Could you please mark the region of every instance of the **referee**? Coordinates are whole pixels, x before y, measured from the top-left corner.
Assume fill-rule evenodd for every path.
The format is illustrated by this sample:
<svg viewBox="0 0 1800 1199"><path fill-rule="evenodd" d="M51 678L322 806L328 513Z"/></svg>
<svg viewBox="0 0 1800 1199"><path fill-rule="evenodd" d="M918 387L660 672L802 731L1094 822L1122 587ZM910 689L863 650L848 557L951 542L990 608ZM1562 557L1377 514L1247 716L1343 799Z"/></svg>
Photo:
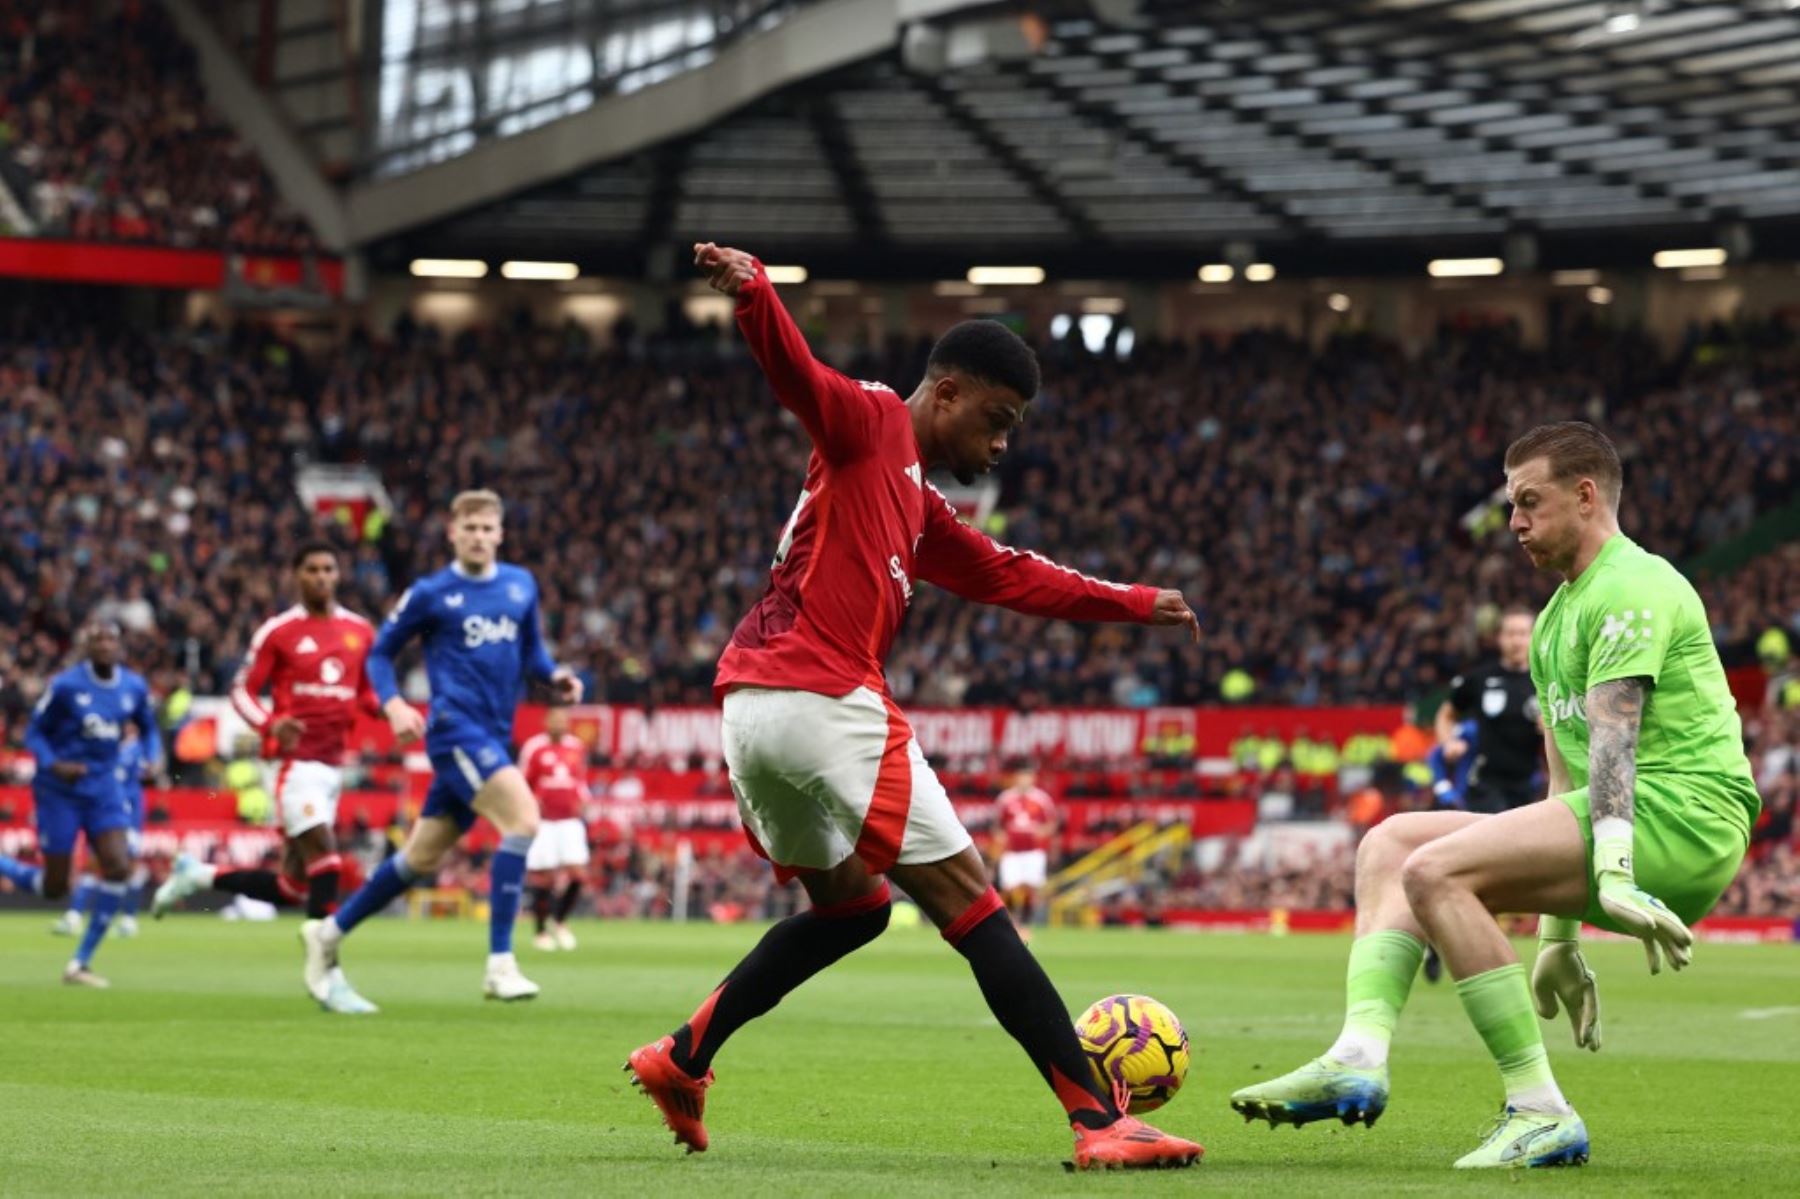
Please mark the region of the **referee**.
<svg viewBox="0 0 1800 1199"><path fill-rule="evenodd" d="M1465 672L1453 680L1450 695L1440 706L1434 725L1443 757L1452 774L1464 758L1472 755L1459 805L1476 813L1499 813L1539 799L1535 782L1543 737L1540 711L1529 670L1530 646L1535 617L1529 609L1514 606L1503 613L1498 636L1499 659ZM1443 969L1435 946L1429 948L1423 967L1428 981L1437 982ZM1473 741L1463 736L1465 722L1474 722Z"/></svg>
<svg viewBox="0 0 1800 1199"><path fill-rule="evenodd" d="M1535 783L1543 740L1539 708L1528 665L1534 615L1525 608L1509 608L1502 617L1498 638L1499 660L1470 669L1453 680L1450 695L1439 708L1434 726L1446 762L1453 766L1472 754L1462 806L1475 813L1499 813L1540 799ZM1460 735L1459 724L1473 720L1477 731L1472 743Z"/></svg>

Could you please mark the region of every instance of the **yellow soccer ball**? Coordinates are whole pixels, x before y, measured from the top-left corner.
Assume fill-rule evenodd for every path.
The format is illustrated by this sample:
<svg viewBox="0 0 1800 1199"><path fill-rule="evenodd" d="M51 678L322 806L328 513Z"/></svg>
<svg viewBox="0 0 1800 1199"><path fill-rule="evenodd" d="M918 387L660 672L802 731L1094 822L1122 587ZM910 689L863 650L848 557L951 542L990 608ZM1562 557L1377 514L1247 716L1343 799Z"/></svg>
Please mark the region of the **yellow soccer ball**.
<svg viewBox="0 0 1800 1199"><path fill-rule="evenodd" d="M1139 1114L1157 1109L1170 1100L1183 1084L1190 1062L1188 1036L1172 1010L1154 999L1143 995L1119 994L1096 1001L1076 1021L1077 1036L1101 1084L1110 1088L1122 1082L1129 1092L1129 1113Z"/></svg>

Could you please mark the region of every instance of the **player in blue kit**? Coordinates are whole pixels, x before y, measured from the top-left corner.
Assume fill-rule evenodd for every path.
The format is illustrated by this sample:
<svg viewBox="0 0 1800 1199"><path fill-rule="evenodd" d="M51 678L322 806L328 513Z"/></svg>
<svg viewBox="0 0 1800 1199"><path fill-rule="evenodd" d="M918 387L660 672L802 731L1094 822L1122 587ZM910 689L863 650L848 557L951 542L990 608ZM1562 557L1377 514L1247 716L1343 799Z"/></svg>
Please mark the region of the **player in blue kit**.
<svg viewBox="0 0 1800 1199"><path fill-rule="evenodd" d="M26 744L37 764L32 786L42 867L31 866L0 854L0 874L21 889L55 901L68 894L77 834L85 834L100 871L92 913L72 961L63 972L64 983L103 988L109 983L90 969L93 956L124 902L133 861L129 835L135 818L117 776L126 726L135 724L149 759L161 759L160 741L146 680L121 665L121 636L116 624L94 620L82 632L87 659L53 678L33 712L26 733Z"/></svg>
<svg viewBox="0 0 1800 1199"><path fill-rule="evenodd" d="M510 744L514 711L526 679L550 684L559 702L579 702L583 687L571 669L555 667L542 640L536 580L528 570L496 560L502 536L503 506L497 494L485 490L460 493L452 502L449 535L455 557L451 566L418 580L398 601L378 634L366 663L367 676L398 739L405 742L423 735L435 776L420 814L402 850L385 861L333 916L302 925L308 987L318 989L336 964L339 944L362 920L383 909L419 879L437 872L446 854L481 814L497 827L502 839L490 866L490 948L483 991L487 997L508 1000L533 999L540 988L521 974L512 951L512 932L521 900L527 853L539 827L537 802L513 760ZM429 723L399 695L394 664L398 652L414 637L422 638L431 694Z"/></svg>
<svg viewBox="0 0 1800 1199"><path fill-rule="evenodd" d="M141 838L145 820L143 783L145 774L159 767L144 757L142 740L128 727L126 739L121 742L118 764L114 773L132 816L128 834L128 847L133 866L125 898L111 932L117 938L131 938L138 934L136 918L147 874L142 862ZM85 916L92 912L98 896L97 881L85 873L72 895L68 910L52 929L60 935L79 936L83 928Z"/></svg>

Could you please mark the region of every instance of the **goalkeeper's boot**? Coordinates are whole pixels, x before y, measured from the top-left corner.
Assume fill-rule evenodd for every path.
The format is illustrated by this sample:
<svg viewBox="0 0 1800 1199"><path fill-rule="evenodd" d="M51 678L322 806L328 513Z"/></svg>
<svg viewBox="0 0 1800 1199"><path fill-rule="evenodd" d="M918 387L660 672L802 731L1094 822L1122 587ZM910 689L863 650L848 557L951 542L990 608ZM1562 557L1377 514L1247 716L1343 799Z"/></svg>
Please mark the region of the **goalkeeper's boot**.
<svg viewBox="0 0 1800 1199"><path fill-rule="evenodd" d="M1373 1068L1347 1066L1329 1057L1320 1057L1281 1077L1238 1090L1231 1096L1231 1106L1249 1121L1262 1117L1272 1126L1286 1122L1297 1127L1318 1120L1336 1118L1347 1126L1359 1121L1371 1127L1386 1109L1389 1092L1388 1071L1385 1065Z"/></svg>
<svg viewBox="0 0 1800 1199"><path fill-rule="evenodd" d="M1563 1114L1523 1111L1506 1106L1496 1118L1482 1145L1454 1163L1457 1169L1550 1167L1584 1165L1589 1159L1589 1140L1583 1121L1574 1113Z"/></svg>
<svg viewBox="0 0 1800 1199"><path fill-rule="evenodd" d="M671 1056L674 1046L674 1037L667 1036L632 1051L624 1068L630 1075L634 1084L655 1102L667 1127L673 1132L676 1143L686 1145L689 1153L704 1152L710 1143L702 1120L706 1090L714 1083L714 1073L709 1069L702 1077L696 1078L680 1067Z"/></svg>

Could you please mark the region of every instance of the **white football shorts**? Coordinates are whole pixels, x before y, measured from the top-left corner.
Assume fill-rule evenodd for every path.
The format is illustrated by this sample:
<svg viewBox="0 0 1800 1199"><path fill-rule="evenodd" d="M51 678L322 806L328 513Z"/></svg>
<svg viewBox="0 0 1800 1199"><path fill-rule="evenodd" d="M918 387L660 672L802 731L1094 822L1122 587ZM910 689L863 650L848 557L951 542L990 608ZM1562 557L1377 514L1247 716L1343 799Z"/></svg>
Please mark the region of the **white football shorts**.
<svg viewBox="0 0 1800 1199"><path fill-rule="evenodd" d="M527 854L527 869L531 871L544 871L583 866L589 864L590 854L586 827L582 819L573 818L542 822Z"/></svg>
<svg viewBox="0 0 1800 1199"><path fill-rule="evenodd" d="M973 844L957 817L943 786L925 759L902 712L888 698L866 687L836 698L805 691L743 687L723 699L722 745L739 811L752 846L776 865L778 877L834 867L855 854L875 873L884 874L896 864L923 864L951 858Z"/></svg>
<svg viewBox="0 0 1800 1199"><path fill-rule="evenodd" d="M335 827L339 799L342 788L342 771L340 767L313 761L284 761L266 763L269 789L286 836L295 837L314 827Z"/></svg>
<svg viewBox="0 0 1800 1199"><path fill-rule="evenodd" d="M998 889L1003 892L1016 887L1043 888L1047 882L1048 854L1043 850L1003 852L998 865Z"/></svg>

